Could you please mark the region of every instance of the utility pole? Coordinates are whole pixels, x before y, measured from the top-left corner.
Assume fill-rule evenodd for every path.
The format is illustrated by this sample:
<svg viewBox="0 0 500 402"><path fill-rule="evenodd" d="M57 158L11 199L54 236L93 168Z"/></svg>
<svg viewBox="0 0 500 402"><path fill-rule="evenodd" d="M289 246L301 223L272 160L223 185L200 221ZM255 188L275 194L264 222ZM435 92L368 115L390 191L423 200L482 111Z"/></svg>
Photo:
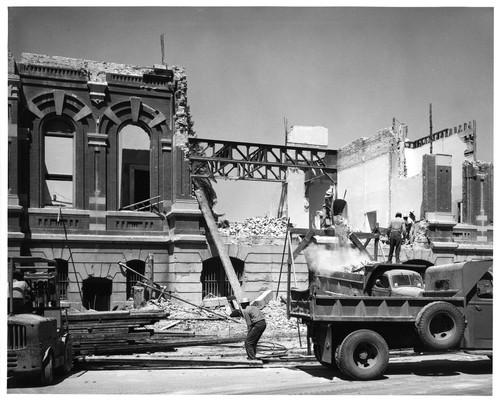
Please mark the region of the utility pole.
<svg viewBox="0 0 500 402"><path fill-rule="evenodd" d="M161 64L164 65L165 65L165 59L164 42L164 33L162 33L160 37L161 47Z"/></svg>
<svg viewBox="0 0 500 402"><path fill-rule="evenodd" d="M430 143L430 154L434 153L433 152L433 144L432 133L433 135L432 128L432 104L429 105L429 110L430 116L429 114L430 124L430 133L429 137Z"/></svg>

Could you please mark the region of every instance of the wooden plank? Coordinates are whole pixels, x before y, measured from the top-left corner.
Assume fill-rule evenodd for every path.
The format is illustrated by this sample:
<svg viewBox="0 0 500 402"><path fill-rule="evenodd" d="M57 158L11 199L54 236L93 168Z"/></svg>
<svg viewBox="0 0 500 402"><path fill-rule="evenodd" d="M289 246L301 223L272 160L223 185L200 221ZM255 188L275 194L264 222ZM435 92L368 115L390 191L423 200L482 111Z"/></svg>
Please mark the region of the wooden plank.
<svg viewBox="0 0 500 402"><path fill-rule="evenodd" d="M125 311L115 311L97 312L75 313L68 313L67 315L68 321L96 320L109 319L116 319L122 317L129 316L131 312L123 310Z"/></svg>
<svg viewBox="0 0 500 402"><path fill-rule="evenodd" d="M365 254L370 260L373 260L373 257L371 255L361 243L356 235L357 234L351 233L349 237L349 238L354 245L358 248L358 250Z"/></svg>
<svg viewBox="0 0 500 402"><path fill-rule="evenodd" d="M313 229L309 230L303 239L299 244L293 253L293 254L292 258L295 259L297 258L301 251L307 247L310 241L314 235L314 231L312 230Z"/></svg>
<svg viewBox="0 0 500 402"><path fill-rule="evenodd" d="M132 319L163 319L169 316L170 313L166 311L147 311L122 310L118 311L93 312L79 313L68 313L67 317L69 322L76 321L92 321L101 322L109 320L114 320L116 321Z"/></svg>
<svg viewBox="0 0 500 402"><path fill-rule="evenodd" d="M195 195L198 201L200 207L213 240L218 252L229 282L233 290L235 296L237 300L241 300L243 293L238 279L229 257L226 246L223 243L213 216L213 213L208 203L204 190L199 186L195 191Z"/></svg>

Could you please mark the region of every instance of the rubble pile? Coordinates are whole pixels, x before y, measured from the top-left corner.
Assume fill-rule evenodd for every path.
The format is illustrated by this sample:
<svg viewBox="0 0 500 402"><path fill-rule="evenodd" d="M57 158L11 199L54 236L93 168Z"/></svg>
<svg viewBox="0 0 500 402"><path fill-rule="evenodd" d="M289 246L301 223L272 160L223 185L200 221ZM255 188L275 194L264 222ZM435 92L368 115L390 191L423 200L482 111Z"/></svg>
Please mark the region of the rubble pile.
<svg viewBox="0 0 500 402"><path fill-rule="evenodd" d="M193 331L197 336L201 335L227 337L239 334L246 334L247 328L244 318L240 317L230 317L230 308L224 306L211 308L210 310L218 314L219 316L210 314L209 312L177 302L173 300L164 300L158 301L152 300L147 303L152 304L170 313L167 319L157 322L154 326L154 331L160 331L174 322L177 322L173 329L180 331ZM297 320L293 319L288 319L286 315L286 305L279 301L271 300L262 310L266 318L267 326L265 334L268 336L285 337L289 336L296 337L298 333L297 326ZM306 329L303 324L301 327L301 333L305 333ZM231 320L222 318L220 315L225 316Z"/></svg>
<svg viewBox="0 0 500 402"><path fill-rule="evenodd" d="M414 233L413 242L413 247L416 248L420 247L423 248L429 248L429 240L427 234L429 223L427 220L421 220L413 225L413 235Z"/></svg>
<svg viewBox="0 0 500 402"><path fill-rule="evenodd" d="M258 236L285 238L287 227L287 218L259 217L252 217L246 219L242 222L231 222L228 228L219 228L219 233L223 235L240 238Z"/></svg>

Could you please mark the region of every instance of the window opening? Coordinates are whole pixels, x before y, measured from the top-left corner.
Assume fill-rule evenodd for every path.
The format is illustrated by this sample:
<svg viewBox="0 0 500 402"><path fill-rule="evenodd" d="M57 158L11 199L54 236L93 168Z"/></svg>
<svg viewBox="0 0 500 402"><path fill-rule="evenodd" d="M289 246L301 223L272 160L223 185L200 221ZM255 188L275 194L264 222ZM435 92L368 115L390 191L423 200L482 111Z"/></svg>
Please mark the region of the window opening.
<svg viewBox="0 0 500 402"><path fill-rule="evenodd" d="M43 206L59 206L74 207L74 172L75 168L74 133L73 127L67 122L61 119L52 119L44 126L43 133L43 149L44 177L45 185L43 193Z"/></svg>
<svg viewBox="0 0 500 402"><path fill-rule="evenodd" d="M119 137L119 182L120 208L127 207L134 204L150 199L150 139L148 133L138 126L132 125L127 125L120 130Z"/></svg>
<svg viewBox="0 0 500 402"><path fill-rule="evenodd" d="M69 284L68 265L69 265L67 260L60 259L56 259L57 263L57 273L59 296L60 300L68 300L68 288Z"/></svg>
<svg viewBox="0 0 500 402"><path fill-rule="evenodd" d="M233 296L234 292L228 279L221 261L220 257L214 257L203 262L203 266L201 275L202 291L202 299L210 295L217 297ZM244 261L240 260L236 258L230 257L231 262L235 270L236 275L241 286L244 270Z"/></svg>
<svg viewBox="0 0 500 402"><path fill-rule="evenodd" d="M82 281L83 306L87 309L92 309L98 311L110 311L110 302L112 290L112 280L106 278L96 277L90 277Z"/></svg>
<svg viewBox="0 0 500 402"><path fill-rule="evenodd" d="M138 281L145 281L140 275L144 276L145 272L145 262L140 260L131 260L126 263L126 265L138 273L138 275L130 270L126 270L126 299L133 298L133 286L137 286L136 285Z"/></svg>

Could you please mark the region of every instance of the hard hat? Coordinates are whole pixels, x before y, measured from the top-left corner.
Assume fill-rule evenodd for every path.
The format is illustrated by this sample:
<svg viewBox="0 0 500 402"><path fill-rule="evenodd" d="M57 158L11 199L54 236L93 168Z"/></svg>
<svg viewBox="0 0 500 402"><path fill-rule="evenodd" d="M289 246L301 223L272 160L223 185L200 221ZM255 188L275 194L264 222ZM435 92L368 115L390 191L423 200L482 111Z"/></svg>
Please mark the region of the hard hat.
<svg viewBox="0 0 500 402"><path fill-rule="evenodd" d="M250 303L250 300L249 299L245 297L246 298L243 298L240 303L240 304L249 303Z"/></svg>
<svg viewBox="0 0 500 402"><path fill-rule="evenodd" d="M327 197L328 196L332 196L333 195L333 191L330 187L326 192Z"/></svg>
<svg viewBox="0 0 500 402"><path fill-rule="evenodd" d="M413 208L411 211L410 209L410 213L414 213L414 212Z"/></svg>

